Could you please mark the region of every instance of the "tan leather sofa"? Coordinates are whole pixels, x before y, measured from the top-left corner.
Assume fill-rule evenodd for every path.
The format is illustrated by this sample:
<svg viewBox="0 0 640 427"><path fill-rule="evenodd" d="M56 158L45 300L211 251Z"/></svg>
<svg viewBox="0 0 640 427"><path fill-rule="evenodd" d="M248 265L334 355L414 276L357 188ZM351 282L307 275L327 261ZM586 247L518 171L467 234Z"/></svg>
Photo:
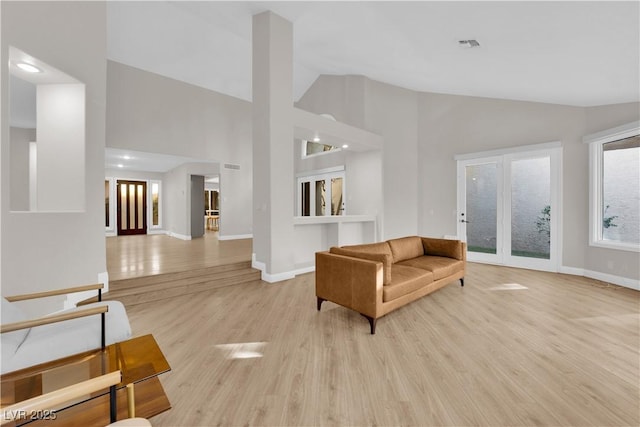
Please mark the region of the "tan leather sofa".
<svg viewBox="0 0 640 427"><path fill-rule="evenodd" d="M330 301L359 312L370 321L371 334L375 334L376 320L381 317L458 279L463 287L466 265L466 244L462 241L411 236L378 243L339 247L332 247L329 251L316 253L316 291L318 312L323 301Z"/></svg>

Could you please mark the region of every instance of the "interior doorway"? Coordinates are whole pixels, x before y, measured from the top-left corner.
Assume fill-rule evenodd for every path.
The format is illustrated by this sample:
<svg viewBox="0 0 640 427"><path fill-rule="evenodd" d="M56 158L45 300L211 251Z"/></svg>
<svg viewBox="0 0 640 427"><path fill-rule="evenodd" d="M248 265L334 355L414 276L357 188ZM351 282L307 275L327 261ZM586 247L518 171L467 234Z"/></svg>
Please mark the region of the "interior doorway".
<svg viewBox="0 0 640 427"><path fill-rule="evenodd" d="M146 182L142 181L138 181L118 180L116 189L117 199L117 235L128 235L147 234L147 229L146 219L147 215Z"/></svg>

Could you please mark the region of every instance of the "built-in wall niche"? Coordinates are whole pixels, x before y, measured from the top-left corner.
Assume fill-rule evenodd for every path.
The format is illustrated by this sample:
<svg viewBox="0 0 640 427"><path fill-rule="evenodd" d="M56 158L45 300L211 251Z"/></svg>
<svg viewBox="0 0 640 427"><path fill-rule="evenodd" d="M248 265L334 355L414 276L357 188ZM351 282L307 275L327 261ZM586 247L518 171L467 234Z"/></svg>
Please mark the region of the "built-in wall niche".
<svg viewBox="0 0 640 427"><path fill-rule="evenodd" d="M45 212L84 211L85 204L85 85L71 76L15 47L9 47L9 108L10 208L14 212Z"/></svg>

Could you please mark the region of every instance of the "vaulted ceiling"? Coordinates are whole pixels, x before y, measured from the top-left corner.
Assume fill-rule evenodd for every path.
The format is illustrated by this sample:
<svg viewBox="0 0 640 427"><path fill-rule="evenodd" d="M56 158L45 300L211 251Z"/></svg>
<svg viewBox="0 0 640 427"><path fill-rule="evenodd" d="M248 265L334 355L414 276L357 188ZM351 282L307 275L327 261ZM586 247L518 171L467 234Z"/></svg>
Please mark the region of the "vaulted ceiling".
<svg viewBox="0 0 640 427"><path fill-rule="evenodd" d="M638 2L589 1L585 2L508 2L421 1L405 2L247 2L183 1L108 2L108 59L247 100L251 100L251 15L270 10L292 22L294 30L294 94L297 101L320 74L355 74L418 91L523 100L580 106L589 106L638 101L640 97L640 11ZM481 46L471 48L458 41L476 39Z"/></svg>

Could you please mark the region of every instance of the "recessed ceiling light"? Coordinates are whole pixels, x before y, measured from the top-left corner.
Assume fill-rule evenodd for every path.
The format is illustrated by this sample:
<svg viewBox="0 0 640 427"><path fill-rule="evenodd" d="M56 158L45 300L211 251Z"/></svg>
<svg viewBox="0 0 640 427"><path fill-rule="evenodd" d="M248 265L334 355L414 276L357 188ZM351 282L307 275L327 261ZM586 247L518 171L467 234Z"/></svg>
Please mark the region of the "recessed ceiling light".
<svg viewBox="0 0 640 427"><path fill-rule="evenodd" d="M20 62L16 64L16 66L26 72L33 73L39 73L43 71L34 65L22 62Z"/></svg>
<svg viewBox="0 0 640 427"><path fill-rule="evenodd" d="M320 142L320 138L316 136L316 137L313 138L313 142Z"/></svg>
<svg viewBox="0 0 640 427"><path fill-rule="evenodd" d="M123 168L125 166L122 164L117 164L118 169L119 168Z"/></svg>
<svg viewBox="0 0 640 427"><path fill-rule="evenodd" d="M126 160L128 160L132 158L128 155L124 155L123 158Z"/></svg>
<svg viewBox="0 0 640 427"><path fill-rule="evenodd" d="M343 144L342 147L344 149L348 148L350 146L347 144Z"/></svg>

